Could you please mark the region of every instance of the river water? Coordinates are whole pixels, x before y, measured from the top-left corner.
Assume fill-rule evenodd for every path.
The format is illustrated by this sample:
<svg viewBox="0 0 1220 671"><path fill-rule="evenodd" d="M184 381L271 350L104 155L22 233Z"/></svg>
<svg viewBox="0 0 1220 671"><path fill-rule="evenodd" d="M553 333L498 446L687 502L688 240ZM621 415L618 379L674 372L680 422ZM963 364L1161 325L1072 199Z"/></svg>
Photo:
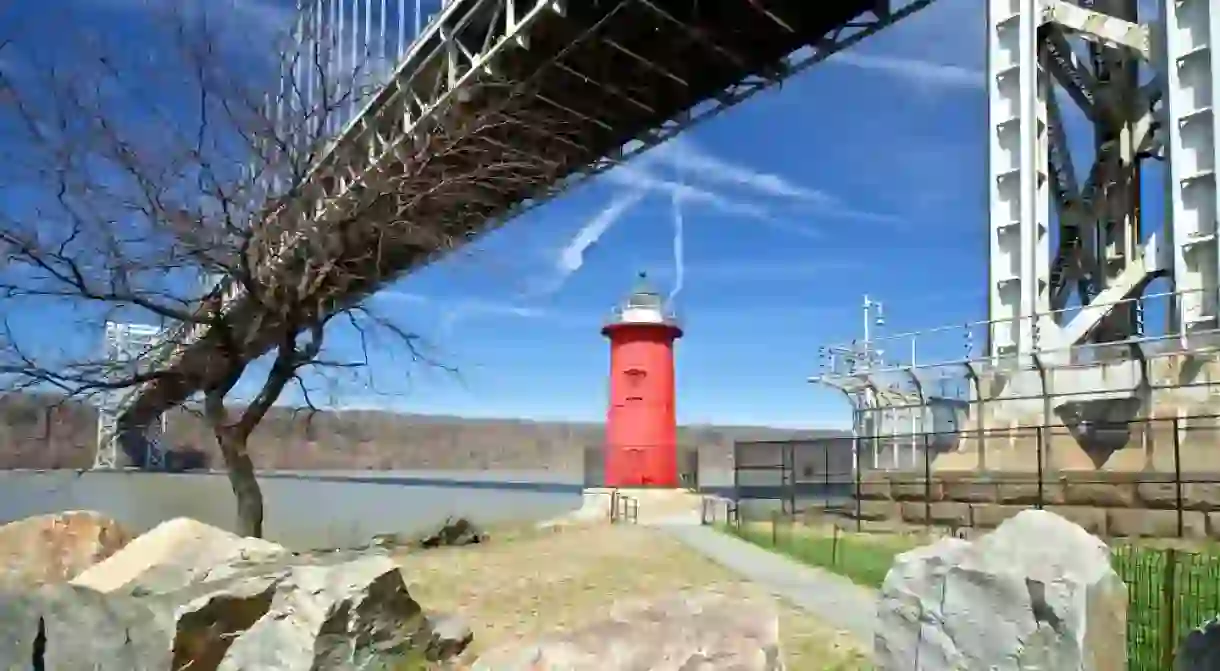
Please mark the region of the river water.
<svg viewBox="0 0 1220 671"><path fill-rule="evenodd" d="M417 531L450 516L464 516L484 524L548 519L577 508L581 501L581 479L534 472L334 472L265 473L260 478L266 505L266 536L295 549L360 545L376 534ZM234 504L226 476L216 473L173 474L140 472L0 471L0 524L33 515L68 510L97 510L140 532L171 518L188 516L219 527L233 529Z"/></svg>

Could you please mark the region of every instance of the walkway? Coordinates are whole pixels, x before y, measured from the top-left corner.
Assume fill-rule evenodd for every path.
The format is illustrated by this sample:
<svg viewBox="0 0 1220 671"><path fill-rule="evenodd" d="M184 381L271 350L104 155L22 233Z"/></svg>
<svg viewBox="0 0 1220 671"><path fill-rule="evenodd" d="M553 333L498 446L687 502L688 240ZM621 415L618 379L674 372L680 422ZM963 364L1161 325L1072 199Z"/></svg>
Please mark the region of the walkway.
<svg viewBox="0 0 1220 671"><path fill-rule="evenodd" d="M833 625L852 633L866 645L871 646L876 624L876 602L875 593L827 571L803 565L785 557L708 527L684 519L661 522L651 525L668 533L697 551L759 585L778 597L788 600Z"/></svg>

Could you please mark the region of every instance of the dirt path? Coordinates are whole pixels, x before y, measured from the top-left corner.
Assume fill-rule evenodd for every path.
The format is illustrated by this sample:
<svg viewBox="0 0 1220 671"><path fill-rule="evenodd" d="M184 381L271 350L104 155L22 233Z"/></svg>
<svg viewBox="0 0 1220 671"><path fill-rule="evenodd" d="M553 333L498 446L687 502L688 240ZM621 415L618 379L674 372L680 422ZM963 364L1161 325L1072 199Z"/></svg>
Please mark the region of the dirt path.
<svg viewBox="0 0 1220 671"><path fill-rule="evenodd" d="M476 632L472 655L504 642L536 636L554 628L574 626L600 618L608 605L619 599L656 596L672 590L742 582L742 577L695 551L660 529L626 526L599 526L569 529L468 548L424 552L402 558L404 570L412 595L428 609L460 613ZM845 671L869 668L866 651L852 634L829 628L808 611L780 602L781 640L789 668L805 671Z"/></svg>
<svg viewBox="0 0 1220 671"><path fill-rule="evenodd" d="M795 603L826 622L851 632L859 641L872 642L876 623L876 593L822 569L803 565L793 560L706 526L668 525L660 527L689 547L776 595Z"/></svg>

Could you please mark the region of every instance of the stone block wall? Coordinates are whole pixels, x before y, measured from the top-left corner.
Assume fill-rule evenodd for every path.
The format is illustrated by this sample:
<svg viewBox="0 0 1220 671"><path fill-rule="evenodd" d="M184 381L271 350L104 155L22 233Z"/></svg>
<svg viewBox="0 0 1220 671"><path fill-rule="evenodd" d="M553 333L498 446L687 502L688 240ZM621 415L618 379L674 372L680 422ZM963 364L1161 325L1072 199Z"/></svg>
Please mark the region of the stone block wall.
<svg viewBox="0 0 1220 671"><path fill-rule="evenodd" d="M1180 486L1172 473L1150 472L1139 473L1094 471L1044 474L1040 484L1036 474L1001 472L936 473L929 481L916 472L870 473L862 478L856 498L831 510L833 514L859 521L861 528L879 530L928 525L953 529L991 529L1021 510L1040 505L1103 537L1139 537L1172 538L1180 536L1191 539L1220 539L1220 473L1182 474Z"/></svg>

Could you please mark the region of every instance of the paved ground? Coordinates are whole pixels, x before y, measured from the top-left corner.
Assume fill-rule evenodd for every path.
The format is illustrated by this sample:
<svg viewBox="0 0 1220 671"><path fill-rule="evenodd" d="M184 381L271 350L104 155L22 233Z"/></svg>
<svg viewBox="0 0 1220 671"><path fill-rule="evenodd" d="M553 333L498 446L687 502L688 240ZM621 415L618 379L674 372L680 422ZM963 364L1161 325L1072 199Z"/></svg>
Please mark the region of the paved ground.
<svg viewBox="0 0 1220 671"><path fill-rule="evenodd" d="M809 567L706 526L701 526L688 519L671 519L652 525L670 534L692 548L766 589L778 597L784 598L821 618L827 623L851 632L867 645L871 645L875 629L875 593L836 575L813 567Z"/></svg>

